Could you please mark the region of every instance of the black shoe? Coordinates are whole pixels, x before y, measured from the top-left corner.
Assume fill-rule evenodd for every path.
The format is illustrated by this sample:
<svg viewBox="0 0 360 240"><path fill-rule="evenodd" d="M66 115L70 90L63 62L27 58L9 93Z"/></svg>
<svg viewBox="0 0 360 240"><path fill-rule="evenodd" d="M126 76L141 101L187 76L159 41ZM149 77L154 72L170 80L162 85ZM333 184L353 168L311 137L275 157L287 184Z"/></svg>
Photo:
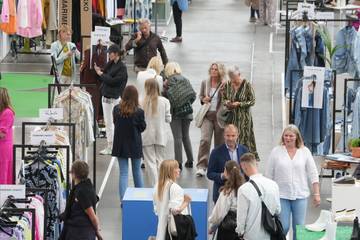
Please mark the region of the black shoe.
<svg viewBox="0 0 360 240"><path fill-rule="evenodd" d="M186 168L193 168L193 162L186 162L185 165Z"/></svg>
<svg viewBox="0 0 360 240"><path fill-rule="evenodd" d="M358 240L359 238L359 225L358 218L357 216L354 220L353 229L351 237L351 240Z"/></svg>
<svg viewBox="0 0 360 240"><path fill-rule="evenodd" d="M179 169L182 171L183 166L181 165L183 164L179 163Z"/></svg>
<svg viewBox="0 0 360 240"><path fill-rule="evenodd" d="M145 164L143 162L141 165L142 170L143 169L145 169Z"/></svg>

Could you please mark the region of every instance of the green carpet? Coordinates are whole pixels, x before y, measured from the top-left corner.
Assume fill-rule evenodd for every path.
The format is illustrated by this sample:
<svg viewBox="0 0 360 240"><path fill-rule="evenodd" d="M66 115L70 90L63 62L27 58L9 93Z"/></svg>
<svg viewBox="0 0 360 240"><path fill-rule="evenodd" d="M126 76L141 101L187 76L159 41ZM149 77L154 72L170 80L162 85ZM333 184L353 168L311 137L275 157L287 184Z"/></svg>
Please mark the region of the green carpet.
<svg viewBox="0 0 360 240"><path fill-rule="evenodd" d="M325 232L313 232L306 230L304 226L297 225L296 227L296 231L297 239L300 240L318 240L322 238L325 234ZM351 236L352 232L352 227L342 226L337 226L336 233L336 240L349 240Z"/></svg>
<svg viewBox="0 0 360 240"><path fill-rule="evenodd" d="M0 81L0 87L4 87L8 89L9 93L10 93L11 101L15 109L16 117L38 117L39 112L38 111L39 108L47 108L48 96L47 92L47 88L48 84L53 82L53 77L48 75L32 74L2 73L2 78Z"/></svg>

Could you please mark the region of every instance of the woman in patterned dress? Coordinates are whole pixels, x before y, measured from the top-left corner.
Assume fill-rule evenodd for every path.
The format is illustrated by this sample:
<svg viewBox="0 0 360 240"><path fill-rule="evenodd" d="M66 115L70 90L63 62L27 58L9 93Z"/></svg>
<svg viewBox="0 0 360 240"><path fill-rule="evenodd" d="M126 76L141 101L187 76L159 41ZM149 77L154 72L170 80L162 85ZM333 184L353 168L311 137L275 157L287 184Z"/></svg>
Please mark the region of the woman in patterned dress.
<svg viewBox="0 0 360 240"><path fill-rule="evenodd" d="M223 97L222 101L225 106L231 111L226 121L227 124L233 124L238 127L239 132L238 143L246 146L249 150L251 152L256 155L256 158L259 159L256 148L255 138L253 130L253 125L252 116L249 108L255 104L255 96L254 91L250 83L245 79L241 77L240 71L237 66L233 66L228 70L228 74L230 81L225 84L223 91Z"/></svg>

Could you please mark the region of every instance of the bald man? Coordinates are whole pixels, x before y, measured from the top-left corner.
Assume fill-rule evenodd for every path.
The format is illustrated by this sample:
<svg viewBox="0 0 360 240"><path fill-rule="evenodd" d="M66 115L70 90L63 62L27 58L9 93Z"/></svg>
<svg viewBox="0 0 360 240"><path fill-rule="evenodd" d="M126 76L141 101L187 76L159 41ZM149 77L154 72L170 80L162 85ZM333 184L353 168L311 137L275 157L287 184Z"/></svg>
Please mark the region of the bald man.
<svg viewBox="0 0 360 240"><path fill-rule="evenodd" d="M219 191L220 187L224 185L226 180L224 176L224 168L226 162L232 160L238 162L240 165L240 159L242 155L248 152L248 149L243 145L237 143L238 134L238 130L236 126L232 124L230 124L225 127L224 132L224 141L225 143L214 149L212 151L210 155L207 174L208 179L214 181L213 186L213 200L215 204L219 196Z"/></svg>

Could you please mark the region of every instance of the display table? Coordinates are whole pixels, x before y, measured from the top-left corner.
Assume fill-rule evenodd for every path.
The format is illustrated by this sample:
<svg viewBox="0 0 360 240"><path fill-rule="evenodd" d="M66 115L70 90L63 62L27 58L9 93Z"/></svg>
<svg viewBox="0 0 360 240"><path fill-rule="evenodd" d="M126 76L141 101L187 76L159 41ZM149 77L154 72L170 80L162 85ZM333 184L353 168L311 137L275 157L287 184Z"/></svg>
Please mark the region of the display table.
<svg viewBox="0 0 360 240"><path fill-rule="evenodd" d="M122 240L147 240L149 236L155 236L157 228L157 217L154 213L153 202L153 188L127 188L123 201L122 222ZM207 239L207 211L208 189L184 189L185 193L191 196L192 200L191 205L191 209L198 235L196 239L201 240Z"/></svg>
<svg viewBox="0 0 360 240"><path fill-rule="evenodd" d="M332 213L335 214L335 212L344 209L356 209L356 216L360 216L360 207L359 203L360 195L360 185L359 181L355 181L355 184L340 184L332 183Z"/></svg>
<svg viewBox="0 0 360 240"><path fill-rule="evenodd" d="M325 234L325 231L321 232L312 232L305 229L305 226L301 225L297 225L296 228L297 239L302 240L318 240L322 238ZM349 240L351 236L352 232L352 227L342 226L338 226L336 230L336 240Z"/></svg>

